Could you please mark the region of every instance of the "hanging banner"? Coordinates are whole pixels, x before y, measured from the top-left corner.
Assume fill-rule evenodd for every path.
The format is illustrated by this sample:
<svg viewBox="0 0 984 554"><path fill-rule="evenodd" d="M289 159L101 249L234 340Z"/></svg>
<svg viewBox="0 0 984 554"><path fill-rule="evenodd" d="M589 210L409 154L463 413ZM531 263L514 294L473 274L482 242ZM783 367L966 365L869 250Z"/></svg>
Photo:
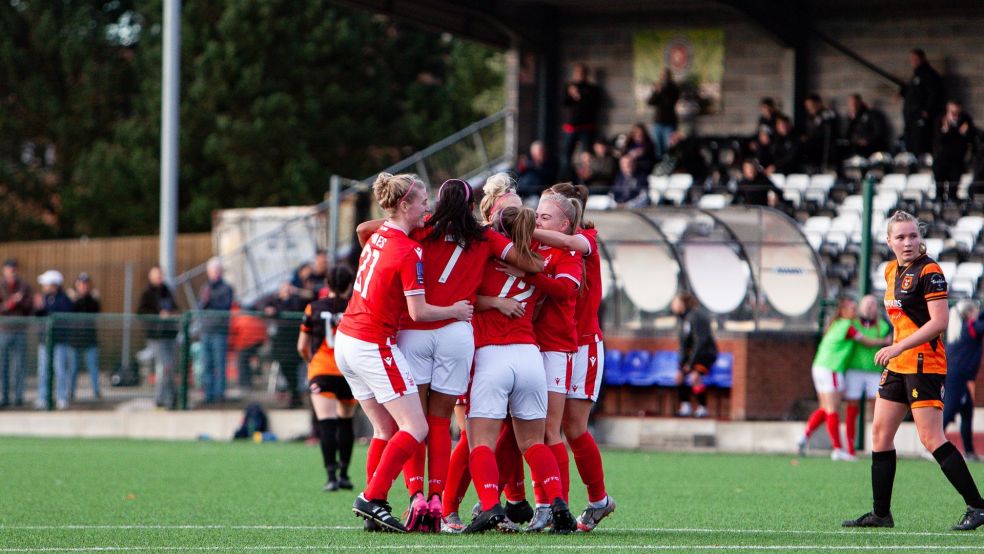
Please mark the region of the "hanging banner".
<svg viewBox="0 0 984 554"><path fill-rule="evenodd" d="M647 104L654 85L658 86L662 80L664 69L669 69L674 81L681 90L680 100L677 105L677 111L691 115L716 113L721 109L722 101L721 93L724 69L724 29L680 29L636 31L634 35L634 91L638 116L651 115L653 108Z"/></svg>

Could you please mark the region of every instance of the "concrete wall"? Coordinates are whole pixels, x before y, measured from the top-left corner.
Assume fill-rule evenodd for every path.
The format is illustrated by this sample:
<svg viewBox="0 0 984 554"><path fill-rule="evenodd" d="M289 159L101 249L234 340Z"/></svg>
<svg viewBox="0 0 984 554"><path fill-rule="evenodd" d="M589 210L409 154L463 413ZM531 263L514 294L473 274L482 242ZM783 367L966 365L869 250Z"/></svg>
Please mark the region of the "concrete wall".
<svg viewBox="0 0 984 554"><path fill-rule="evenodd" d="M751 134L758 115L758 101L765 96L774 96L786 113L792 113L793 55L776 38L743 15L722 8L704 13L657 18L653 16L629 17L622 15L599 16L590 20L574 19L562 21L560 53L565 80L575 62L584 61L598 72L598 82L606 89L609 105L604 120L604 133L611 135L625 132L636 121L650 122L653 113L637 114L632 94L633 32L640 29L719 27L725 30L725 56L722 109L719 113L698 118L698 133L706 135ZM813 20L818 29L902 80L907 80L911 72L908 59L909 48L918 47L925 49L931 63L943 74L949 93L964 100L971 115L984 121L984 52L981 48L980 28L984 28L984 9L963 16L951 14L901 17L884 13L847 17L823 14ZM809 46L808 89L819 93L843 113L848 94L859 92L873 105L883 109L897 132L901 132L901 102L896 97L898 87L814 38Z"/></svg>
<svg viewBox="0 0 984 554"><path fill-rule="evenodd" d="M931 64L943 75L947 95L963 100L970 115L980 121L984 116L984 51L982 47L981 30L984 26L984 4L981 9L962 17L950 15L944 16L893 18L867 16L856 18L825 19L817 22L818 29L883 69L906 81L911 74L908 51L913 48L923 48ZM901 101L897 96L898 88L893 84L844 57L841 53L815 39L811 45L809 87L832 101L840 113L844 113L847 95L859 91L872 105L882 108L898 134L902 132Z"/></svg>

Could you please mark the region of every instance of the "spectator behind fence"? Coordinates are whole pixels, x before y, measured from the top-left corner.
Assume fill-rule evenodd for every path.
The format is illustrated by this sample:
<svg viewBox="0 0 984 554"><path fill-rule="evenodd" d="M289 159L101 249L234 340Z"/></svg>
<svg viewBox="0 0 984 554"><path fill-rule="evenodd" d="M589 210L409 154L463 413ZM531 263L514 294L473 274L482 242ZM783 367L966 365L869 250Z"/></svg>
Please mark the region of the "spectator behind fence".
<svg viewBox="0 0 984 554"><path fill-rule="evenodd" d="M634 159L636 172L646 176L652 173L657 161L656 150L651 138L645 128L641 123L636 123L630 130L623 148L623 157L627 156Z"/></svg>
<svg viewBox="0 0 984 554"><path fill-rule="evenodd" d="M963 109L962 105L959 101L951 100L946 104L946 112L938 124L934 150L934 162L933 169L937 191L937 200L956 199L956 191L960 178L967 169L967 157L976 136L976 130L972 119Z"/></svg>
<svg viewBox="0 0 984 554"><path fill-rule="evenodd" d="M290 283L285 281L278 289L278 294L267 302L263 308L264 315L274 323L268 327L271 329L271 358L279 364L281 374L285 377L289 395L288 408L297 408L302 406L301 393L307 387L301 387L300 372L304 370L303 364L298 359L296 347L300 330L296 321L283 319L283 312L303 312L307 304L305 300L294 293ZM319 289L324 288L324 281Z"/></svg>
<svg viewBox="0 0 984 554"><path fill-rule="evenodd" d="M310 301L317 298L318 294L323 287L329 268L329 263L326 251L322 249L317 249L312 263L303 265L297 269L290 283L295 288L294 293L299 295ZM305 266L308 270L304 271Z"/></svg>
<svg viewBox="0 0 984 554"><path fill-rule="evenodd" d="M776 133L770 137L771 159L773 165L766 167L766 172L770 174L774 173L786 174L799 172L801 168L800 143L794 135L789 118L784 115L779 115L776 119Z"/></svg>
<svg viewBox="0 0 984 554"><path fill-rule="evenodd" d="M655 108L652 136L657 157L661 157L668 152L670 145L670 138L678 129L678 119L675 106L680 98L680 89L673 80L672 72L668 68L663 71L661 82L652 84L652 90L647 103Z"/></svg>
<svg viewBox="0 0 984 554"><path fill-rule="evenodd" d="M56 406L59 410L67 409L69 404L70 356L72 355L70 343L70 334L64 323L53 322L50 333L42 332L38 347L38 398L35 406L40 409L48 409L48 398L49 376L53 375L55 380ZM36 316L44 317L59 313L71 313L74 309L73 303L62 288L64 280L62 274L55 270L49 270L40 275L38 279L42 292L36 295L34 301ZM52 360L48 359L48 342L50 338L51 344Z"/></svg>
<svg viewBox="0 0 984 554"><path fill-rule="evenodd" d="M555 182L557 175L557 167L555 161L550 157L543 141L535 141L530 145L528 157L521 154L518 165L517 193L524 198L532 196L538 197L544 190Z"/></svg>
<svg viewBox="0 0 984 554"><path fill-rule="evenodd" d="M775 207L779 204L782 197L782 191L762 172L754 158L748 158L742 162L742 179L737 183L736 203L752 205Z"/></svg>
<svg viewBox="0 0 984 554"><path fill-rule="evenodd" d="M203 376L204 402L208 404L223 402L225 393L226 362L229 321L229 315L234 299L234 289L223 280L223 268L221 260L217 257L212 257L207 264L208 282L201 287L198 300L198 309L208 312L200 317L201 325L201 339L203 351Z"/></svg>
<svg viewBox="0 0 984 554"><path fill-rule="evenodd" d="M904 99L903 105L904 135L906 150L918 156L930 152L932 147L934 122L943 114L943 84L941 76L929 63L923 50L917 48L910 51L910 62L913 68L913 73L908 83L902 87L900 93Z"/></svg>
<svg viewBox="0 0 984 554"><path fill-rule="evenodd" d="M607 194L610 190L618 169L618 162L611 152L608 143L603 139L599 138L594 141L591 152L585 152L581 153L577 171L580 182L589 188L592 194Z"/></svg>
<svg viewBox="0 0 984 554"><path fill-rule="evenodd" d="M153 266L148 272L148 284L141 295L136 313L149 316L144 322L146 333L147 345L153 353L155 377L155 404L160 407L175 408L177 398L174 380L176 341L178 330L176 318L178 311L174 297L171 291L163 281L163 275L159 266Z"/></svg>
<svg viewBox="0 0 984 554"><path fill-rule="evenodd" d="M782 115L774 99L770 97L763 97L759 103L760 115L757 121L757 125L755 133L756 137L763 130L771 134L775 132L777 119Z"/></svg>
<svg viewBox="0 0 984 554"><path fill-rule="evenodd" d="M613 198L620 207L631 208L639 208L648 205L647 176L636 169L636 160L630 156L623 156L619 161L620 171L612 187Z"/></svg>
<svg viewBox="0 0 984 554"><path fill-rule="evenodd" d="M982 340L984 340L984 317L973 300L965 299L958 302L956 307L960 320L960 333L956 340L948 343L946 347L947 361L947 372L945 380L943 422L944 428L954 421L957 414L961 416L960 431L966 459L978 461L973 440L973 418L976 393L975 386L982 355Z"/></svg>
<svg viewBox="0 0 984 554"><path fill-rule="evenodd" d="M77 377L84 363L89 374L93 397L97 399L101 398L99 363L99 350L95 317L91 317L77 322L73 325L71 338L72 350L70 360L70 400L74 400L77 382ZM74 285L74 294L73 311L77 313L95 314L101 312L101 307L98 294L93 291L90 275L84 272L79 274Z"/></svg>
<svg viewBox="0 0 984 554"><path fill-rule="evenodd" d="M571 177L573 155L579 145L586 151L590 149L598 130L598 125L602 100L602 91L598 86L590 82L589 67L583 63L576 63L573 68L572 79L565 87L563 102L565 109L565 118L562 128L564 135L564 144L561 160L561 177L566 180ZM553 185L552 181L547 186Z"/></svg>
<svg viewBox="0 0 984 554"><path fill-rule="evenodd" d="M837 161L834 155L834 145L837 138L837 114L825 105L820 96L814 93L807 96L804 102L807 117L803 137L803 149L806 161L812 171L821 171Z"/></svg>
<svg viewBox="0 0 984 554"><path fill-rule="evenodd" d="M0 408L11 405L11 388L13 388L13 406L23 406L27 356L26 331L27 326L22 322L12 322L5 319L9 317L26 317L34 314L32 288L18 276L18 265L15 259L7 259L3 266L3 282L0 286L0 320L0 377L2 392L0 400Z"/></svg>
<svg viewBox="0 0 984 554"><path fill-rule="evenodd" d="M853 94L848 97L847 106L847 116L848 120L846 133L850 154L859 156L868 157L874 153L887 150L888 145L886 127L883 115L869 108L862 98L860 94Z"/></svg>

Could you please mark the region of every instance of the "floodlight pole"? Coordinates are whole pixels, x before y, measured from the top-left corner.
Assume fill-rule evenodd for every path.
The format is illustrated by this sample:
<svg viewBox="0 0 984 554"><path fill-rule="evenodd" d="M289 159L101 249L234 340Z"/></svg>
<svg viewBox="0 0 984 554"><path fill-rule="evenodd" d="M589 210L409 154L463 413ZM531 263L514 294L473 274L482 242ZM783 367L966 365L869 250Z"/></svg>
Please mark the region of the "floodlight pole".
<svg viewBox="0 0 984 554"><path fill-rule="evenodd" d="M176 272L176 261L175 250L177 222L178 163L180 60L181 10L181 0L164 0L163 28L162 95L160 193L159 262L165 282L172 283Z"/></svg>

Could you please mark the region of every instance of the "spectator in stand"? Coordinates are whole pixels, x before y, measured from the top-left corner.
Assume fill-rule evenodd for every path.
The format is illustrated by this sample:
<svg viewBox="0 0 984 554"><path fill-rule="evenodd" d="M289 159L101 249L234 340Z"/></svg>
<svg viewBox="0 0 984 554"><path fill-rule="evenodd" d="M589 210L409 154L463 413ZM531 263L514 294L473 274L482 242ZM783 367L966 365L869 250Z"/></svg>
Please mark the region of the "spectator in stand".
<svg viewBox="0 0 984 554"><path fill-rule="evenodd" d="M764 130L771 134L775 132L777 119L782 115L778 108L776 103L772 97L763 97L760 102L760 115L757 122L756 135Z"/></svg>
<svg viewBox="0 0 984 554"><path fill-rule="evenodd" d="M966 299L959 301L956 308L960 316L960 333L957 339L946 346L947 362L947 371L945 383L943 423L944 428L955 420L955 416L959 413L961 418L960 433L964 448L964 459L977 461L973 439L973 414L976 395L975 385L982 354L982 339L984 339L984 318L974 301Z"/></svg>
<svg viewBox="0 0 984 554"><path fill-rule="evenodd" d="M33 294L30 286L18 277L18 262L12 258L5 260L3 267L3 281L0 285L0 386L2 393L0 400L0 408L11 405L11 384L13 389L13 406L23 406L23 395L25 384L27 344L26 330L27 326L22 322L10 321L8 317L27 317L33 315Z"/></svg>
<svg viewBox="0 0 984 554"><path fill-rule="evenodd" d="M48 360L47 337L42 337L38 347L38 398L35 405L40 409L48 409L48 397L49 375L53 375L55 381L56 407L60 410L67 409L69 404L69 374L71 350L69 329L63 324L55 324L49 337L52 342L52 360ZM64 280L62 274L55 270L48 270L39 276L38 281L43 291L34 298L35 316L44 317L59 313L68 313L73 311L74 305L62 288Z"/></svg>
<svg viewBox="0 0 984 554"><path fill-rule="evenodd" d="M517 193L524 198L532 196L538 197L546 188L553 185L557 177L557 169L555 161L550 157L542 141L534 141L530 146L528 157L520 156L518 168Z"/></svg>
<svg viewBox="0 0 984 554"><path fill-rule="evenodd" d="M565 118L563 126L564 140L564 148L561 161L561 174L565 180L569 179L572 173L572 165L573 155L578 145L585 151L590 149L598 130L599 115L602 102L602 91L598 86L590 82L590 73L587 65L579 62L574 65L571 82L566 84L563 102L565 109ZM552 186L552 182L546 186Z"/></svg>
<svg viewBox="0 0 984 554"><path fill-rule="evenodd" d="M772 166L766 166L765 172L770 175L774 173L786 174L799 172L801 168L800 161L800 143L793 134L791 122L785 115L778 115L775 125L776 133L770 139Z"/></svg>
<svg viewBox="0 0 984 554"><path fill-rule="evenodd" d="M314 258L313 263L303 265L296 270L293 279L289 282L294 288L293 293L297 294L309 301L317 298L320 291L324 286L324 283L328 273L329 265L328 257L326 251L322 249L317 249ZM309 269L304 270L305 267Z"/></svg>
<svg viewBox="0 0 984 554"><path fill-rule="evenodd" d="M946 106L946 111L938 125L934 150L934 162L933 169L937 190L937 201L956 198L956 190L961 177L968 167L967 162L968 153L975 139L976 133L973 121L969 115L964 111L961 102L952 99Z"/></svg>
<svg viewBox="0 0 984 554"><path fill-rule="evenodd" d="M582 152L577 169L578 177L582 184L588 187L592 194L607 194L610 190L618 169L618 162L612 154L608 144L603 138L597 138L593 144L593 152Z"/></svg>
<svg viewBox="0 0 984 554"><path fill-rule="evenodd" d="M635 162L635 169L637 173L647 176L652 173L657 161L656 151L653 142L643 124L637 123L631 127L628 137L623 147L623 157L627 156L633 158Z"/></svg>
<svg viewBox="0 0 984 554"><path fill-rule="evenodd" d="M943 101L943 84L941 76L928 62L924 51L918 48L910 51L910 62L913 68L913 73L908 83L902 87L900 93L904 99L903 107L904 135L906 150L918 156L929 153L932 147L934 122L941 116L944 110Z"/></svg>
<svg viewBox="0 0 984 554"><path fill-rule="evenodd" d="M147 344L153 353L155 373L155 403L158 407L175 408L177 398L174 379L176 340L178 333L178 324L176 317L178 310L173 294L163 280L163 274L159 266L154 265L148 272L148 286L142 292L136 313L147 316L144 320Z"/></svg>
<svg viewBox="0 0 984 554"><path fill-rule="evenodd" d="M834 147L837 136L837 116L835 112L826 106L818 94L812 93L804 101L804 105L807 115L803 138L803 147L806 161L811 171L822 171L837 161L834 152Z"/></svg>
<svg viewBox="0 0 984 554"><path fill-rule="evenodd" d="M625 155L619 160L620 172L616 178L611 190L614 200L620 207L631 208L637 208L644 207L649 204L647 181L647 174L637 171L635 158Z"/></svg>
<svg viewBox="0 0 984 554"><path fill-rule="evenodd" d="M662 79L659 83L653 82L652 90L647 103L655 108L654 121L652 132L652 138L655 145L656 155L661 157L668 152L670 145L670 138L678 127L678 118L676 112L676 104L680 97L680 88L674 83L672 73L668 68L663 71Z"/></svg>
<svg viewBox="0 0 984 554"><path fill-rule="evenodd" d="M773 207L778 207L782 198L782 192L761 170L755 158L746 158L742 164L742 179L737 183L736 198L736 203L748 205L755 205Z"/></svg>
<svg viewBox="0 0 984 554"><path fill-rule="evenodd" d="M74 401L78 374L84 361L89 374L93 397L97 399L101 398L99 378L99 350L95 317L80 322L75 326L71 337L72 349L72 354L70 358L70 399ZM98 294L93 291L90 275L84 272L79 274L74 285L74 295L73 312L94 314L101 312L101 307Z"/></svg>
<svg viewBox="0 0 984 554"><path fill-rule="evenodd" d="M849 145L850 154L867 157L876 152L887 150L887 137L885 121L881 114L870 109L859 94L853 94L848 97L847 106L847 115L848 121L846 134Z"/></svg>
<svg viewBox="0 0 984 554"><path fill-rule="evenodd" d="M303 368L298 359L296 347L300 330L296 320L284 320L284 312L303 312L307 304L305 300L294 292L290 282L283 282L279 288L276 296L267 302L263 309L264 315L271 320L271 358L278 363L287 383L289 398L287 408L297 408L302 406L299 373Z"/></svg>
<svg viewBox="0 0 984 554"><path fill-rule="evenodd" d="M200 317L201 327L201 340L203 351L203 375L204 403L211 404L224 401L225 392L227 343L229 328L229 315L234 299L234 289L223 280L223 267L219 257L212 257L207 264L207 272L208 282L204 284L200 290L198 300L198 309L207 312Z"/></svg>
<svg viewBox="0 0 984 554"><path fill-rule="evenodd" d="M772 141L773 132L764 127L759 129L758 135L754 141L749 145L760 167L765 168L766 173L770 173L770 168L774 168L775 163L774 152Z"/></svg>

